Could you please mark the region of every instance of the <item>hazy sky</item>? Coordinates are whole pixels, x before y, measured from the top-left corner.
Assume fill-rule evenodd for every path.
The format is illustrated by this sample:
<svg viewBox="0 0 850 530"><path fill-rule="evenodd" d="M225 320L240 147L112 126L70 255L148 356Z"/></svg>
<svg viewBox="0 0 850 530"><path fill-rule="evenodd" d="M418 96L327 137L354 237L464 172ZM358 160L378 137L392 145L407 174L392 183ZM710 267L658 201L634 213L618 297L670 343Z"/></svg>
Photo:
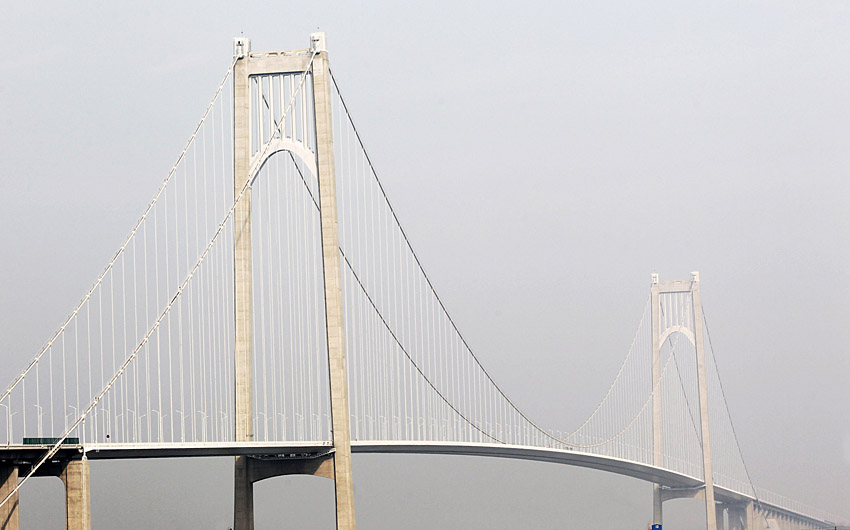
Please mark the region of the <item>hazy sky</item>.
<svg viewBox="0 0 850 530"><path fill-rule="evenodd" d="M652 271L667 279L686 279L691 270L701 270L703 301L730 408L754 482L819 507L845 513L850 492L850 271L850 67L850 5L845 2L535 2L407 3L139 3L16 2L3 8L0 25L5 44L0 60L0 152L2 156L0 370L6 382L32 357L97 277L172 166L231 60L231 38L244 32L256 50L306 47L310 31L327 31L332 67L390 197L448 307L492 374L522 408L546 425L573 427L591 412L615 374L640 319ZM651 518L651 487L632 479L551 464L463 457L354 456L356 507L360 528L642 528ZM227 528L232 518L232 462L229 458L186 461L93 462L94 528ZM256 488L257 527L326 528L332 525L332 483L311 477L288 477L262 482ZM37 479L22 491L22 523L31 527L64 524L60 481ZM704 522L700 500L666 503L667 523L695 529Z"/></svg>

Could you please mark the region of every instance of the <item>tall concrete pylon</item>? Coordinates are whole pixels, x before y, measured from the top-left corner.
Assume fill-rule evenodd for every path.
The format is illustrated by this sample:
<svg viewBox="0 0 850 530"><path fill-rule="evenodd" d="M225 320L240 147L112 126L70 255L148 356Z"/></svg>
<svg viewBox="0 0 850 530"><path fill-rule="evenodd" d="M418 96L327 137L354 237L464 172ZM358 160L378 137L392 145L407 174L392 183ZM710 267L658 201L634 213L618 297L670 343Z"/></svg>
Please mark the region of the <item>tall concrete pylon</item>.
<svg viewBox="0 0 850 530"><path fill-rule="evenodd" d="M704 329L699 276L699 272L692 272L692 300L694 311L694 324L695 346L697 361L698 393L699 397L704 478L707 530L717 530L717 521L715 505L715 498L713 480L713 469L711 455L711 440L709 424L706 366L704 340Z"/></svg>
<svg viewBox="0 0 850 530"><path fill-rule="evenodd" d="M268 477L286 474L310 474L332 478L335 483L336 518L337 530L356 530L351 462L350 421L343 321L342 289L335 174L330 75L325 33L312 33L310 37L310 49L252 54L249 39L234 38L233 104L234 164L234 198L253 179L266 160L252 160L251 120L252 116L250 85L250 76L310 73L303 81L312 83L315 133L315 152L310 151L305 138L288 137L284 134L268 138L268 149L260 149L260 159L285 150L300 159L318 179L320 203L326 333L328 356L333 452L307 460L289 462L260 460L245 456L235 457L234 530L253 530L253 483ZM242 196L234 211L235 248L234 253L235 358L236 442L253 442L253 381L251 203L250 186ZM260 145L265 141L261 138L253 145Z"/></svg>
<svg viewBox="0 0 850 530"><path fill-rule="evenodd" d="M710 439L704 336L703 316L698 272L692 272L691 281L670 281L660 282L658 274L652 274L651 291L652 363L653 403L653 465L663 468L662 437L662 405L660 380L662 371L661 350L665 339L671 332L681 332L695 347L697 370L697 379L700 413L704 477L703 495L706 503L706 516L707 530L717 530L717 509L715 505ZM693 313L692 330L679 317L666 324L666 328L662 329L664 322L661 316L661 295L667 293L689 293ZM661 525L663 521L663 501L678 496L672 492L664 490L656 483L653 487L653 523ZM692 493L683 493L683 496L692 496Z"/></svg>
<svg viewBox="0 0 850 530"><path fill-rule="evenodd" d="M662 416L662 405L660 388L661 368L660 296L661 292L658 274L653 274L651 289L651 316L652 358L652 406L653 413L652 418L653 446L653 465L657 467L663 467L662 452L662 436L661 432ZM663 524L663 502L660 484L653 484L653 524L659 525Z"/></svg>

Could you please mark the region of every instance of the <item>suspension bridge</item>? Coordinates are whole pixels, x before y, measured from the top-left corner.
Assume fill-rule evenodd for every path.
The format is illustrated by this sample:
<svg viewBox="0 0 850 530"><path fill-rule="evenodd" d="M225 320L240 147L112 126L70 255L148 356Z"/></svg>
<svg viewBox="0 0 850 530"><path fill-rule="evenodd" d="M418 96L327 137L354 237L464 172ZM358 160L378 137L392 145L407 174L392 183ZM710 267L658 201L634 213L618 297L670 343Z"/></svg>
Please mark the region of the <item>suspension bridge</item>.
<svg viewBox="0 0 850 530"><path fill-rule="evenodd" d="M18 490L34 476L59 476L65 484L67 529L91 528L89 460L157 457L234 456L234 529L253 529L253 483L284 474L310 474L334 480L337 529L356 528L351 453L401 453L471 455L544 461L597 469L653 482L653 521L662 525L664 501L684 497L704 498L707 529L834 528L838 517L752 484L727 407L702 306L698 273L684 281L663 281L653 274L632 343L624 345L622 367L585 422L570 426L542 426L493 379L445 306L392 207L329 65L324 33L315 33L306 49L253 53L249 39L235 38L233 61L177 161L120 247L65 321L5 389L0 404L0 529L18 529Z"/></svg>

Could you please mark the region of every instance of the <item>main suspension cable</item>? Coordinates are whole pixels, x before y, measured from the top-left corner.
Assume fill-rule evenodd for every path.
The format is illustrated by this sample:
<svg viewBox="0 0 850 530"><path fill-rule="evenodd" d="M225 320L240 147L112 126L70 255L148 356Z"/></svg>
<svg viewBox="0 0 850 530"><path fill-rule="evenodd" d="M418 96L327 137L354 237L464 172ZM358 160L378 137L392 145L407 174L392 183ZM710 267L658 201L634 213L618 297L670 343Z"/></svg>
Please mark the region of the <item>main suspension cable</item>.
<svg viewBox="0 0 850 530"><path fill-rule="evenodd" d="M18 377L13 381L0 398L0 402L4 401L8 396L30 371L33 367L37 365L41 358L52 346L56 340L65 330L104 279L132 240L174 175L211 111L233 70L236 60L234 59L189 140L158 190L137 222L123 243L107 265L104 270L71 313L42 349L33 359Z"/></svg>
<svg viewBox="0 0 850 530"><path fill-rule="evenodd" d="M204 250L191 270L170 301L137 346L125 360L121 367L84 410L45 454L18 483L15 487L0 503L0 508L7 503L20 489L27 480L32 477L41 466L58 452L68 436L79 426L121 377L136 358L142 349L178 300L210 252L215 242L232 216L245 193L249 190L259 174L259 172L247 180L235 198L232 205ZM309 62L302 75L297 91L301 88L317 52L314 50ZM284 112L284 118L293 106L295 90L287 108ZM227 73L228 77L235 64L235 59ZM262 154L265 155L271 145L267 145ZM217 92L216 98L223 86L224 81ZM164 189L164 184L156 196ZM152 206L145 211L146 216ZM203 118L209 113L209 107ZM185 149L181 156L185 155ZM280 130L279 124L276 129ZM173 169L169 176L174 173ZM282 118L280 124L284 123Z"/></svg>
<svg viewBox="0 0 850 530"><path fill-rule="evenodd" d="M551 434L537 424L515 404L495 381L473 350L455 322L442 299L437 292L431 279L426 272L423 265L399 219L397 214L391 203L384 187L379 177L345 101L333 72L329 69L332 81L343 108L374 179L392 217L404 241L412 256L417 267L422 274L428 287L450 325L483 374L493 387L516 413L531 426L546 437L555 442L565 445L575 445L568 442Z"/></svg>

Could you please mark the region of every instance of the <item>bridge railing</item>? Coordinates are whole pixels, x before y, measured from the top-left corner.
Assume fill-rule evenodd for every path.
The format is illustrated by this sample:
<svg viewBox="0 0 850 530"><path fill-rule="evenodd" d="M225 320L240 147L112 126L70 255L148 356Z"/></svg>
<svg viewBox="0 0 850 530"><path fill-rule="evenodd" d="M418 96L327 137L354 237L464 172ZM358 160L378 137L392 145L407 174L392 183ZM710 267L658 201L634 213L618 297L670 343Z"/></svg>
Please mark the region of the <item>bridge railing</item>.
<svg viewBox="0 0 850 530"><path fill-rule="evenodd" d="M830 522L834 524L838 524L849 521L847 517L824 510L803 502L799 501L760 487L756 487L756 492L760 501L767 504L783 509L791 513L802 515L823 522Z"/></svg>

